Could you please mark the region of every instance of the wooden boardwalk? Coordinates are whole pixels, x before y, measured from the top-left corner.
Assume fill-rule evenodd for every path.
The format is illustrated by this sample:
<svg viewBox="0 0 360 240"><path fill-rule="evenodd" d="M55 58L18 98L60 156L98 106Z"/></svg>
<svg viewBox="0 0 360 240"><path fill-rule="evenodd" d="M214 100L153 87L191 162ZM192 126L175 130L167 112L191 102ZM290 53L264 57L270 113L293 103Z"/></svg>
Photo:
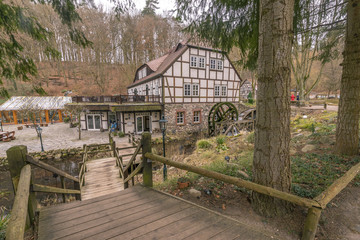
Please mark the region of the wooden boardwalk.
<svg viewBox="0 0 360 240"><path fill-rule="evenodd" d="M274 239L272 237L229 218L223 216L214 212L155 190L138 185L120 192L109 194L89 200L75 202L44 208L40 211L39 222L39 240L60 239L94 239L98 240L111 239L219 239L253 239Z"/></svg>
<svg viewBox="0 0 360 240"><path fill-rule="evenodd" d="M81 199L86 200L118 192L124 189L123 181L119 174L119 169L116 165L116 160L112 157L110 158L106 158L93 160L86 162L86 166L87 170L84 175L85 179L85 185L81 189Z"/></svg>

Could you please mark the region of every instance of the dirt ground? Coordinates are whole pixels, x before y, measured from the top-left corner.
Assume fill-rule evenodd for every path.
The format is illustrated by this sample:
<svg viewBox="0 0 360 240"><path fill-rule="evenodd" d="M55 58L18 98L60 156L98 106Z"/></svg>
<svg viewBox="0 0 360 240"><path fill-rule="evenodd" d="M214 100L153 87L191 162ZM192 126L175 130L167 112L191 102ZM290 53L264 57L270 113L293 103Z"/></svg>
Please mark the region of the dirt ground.
<svg viewBox="0 0 360 240"><path fill-rule="evenodd" d="M171 187L161 186L159 188L172 194L234 218L243 223L272 233L280 239L301 239L304 224L307 213L307 209L302 207L294 206L293 211L283 216L279 216L271 218L262 217L255 213L251 206L251 193L228 184L217 182L217 187L211 192L204 191L210 184L214 184L212 180L203 177L194 182L186 189L181 189ZM339 239L356 240L360 239L360 187L351 184L329 203L327 207L322 213L316 236L316 240L335 240ZM335 140L334 136L330 135L327 142L319 144L310 153L324 154L332 152L332 145ZM313 115L322 114L322 109L298 109L293 115L299 114ZM297 142L295 146L292 146L293 156L301 153L301 149L307 144L305 139L304 142ZM175 178L183 176L186 172L173 168L169 170L169 176ZM195 198L188 193L191 188L201 190L201 197ZM158 182L162 182L162 173L160 169L153 179ZM188 159L197 158L196 154L191 156L177 156L178 160L183 159ZM203 165L198 159L190 161L192 165Z"/></svg>

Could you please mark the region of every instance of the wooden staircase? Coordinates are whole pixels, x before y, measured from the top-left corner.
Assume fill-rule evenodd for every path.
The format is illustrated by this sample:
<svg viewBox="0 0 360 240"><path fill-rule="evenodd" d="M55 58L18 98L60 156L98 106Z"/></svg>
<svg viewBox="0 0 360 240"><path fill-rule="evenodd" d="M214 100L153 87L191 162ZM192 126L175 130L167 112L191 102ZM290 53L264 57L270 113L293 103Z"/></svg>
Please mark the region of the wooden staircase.
<svg viewBox="0 0 360 240"><path fill-rule="evenodd" d="M88 161L86 164L87 171L84 174L84 179L85 185L81 189L81 199L86 200L114 193L119 191L124 190L124 184L123 180L119 175L119 169L116 165L116 160L113 156L109 158L105 158L94 160Z"/></svg>

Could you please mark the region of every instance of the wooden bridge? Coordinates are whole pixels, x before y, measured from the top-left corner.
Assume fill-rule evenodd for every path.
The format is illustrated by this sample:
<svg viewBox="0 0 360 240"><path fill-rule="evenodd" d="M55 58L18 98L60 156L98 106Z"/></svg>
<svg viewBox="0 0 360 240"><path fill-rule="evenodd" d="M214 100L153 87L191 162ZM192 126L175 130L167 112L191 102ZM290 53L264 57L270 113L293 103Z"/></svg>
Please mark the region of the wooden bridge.
<svg viewBox="0 0 360 240"><path fill-rule="evenodd" d="M33 226L38 226L38 239L190 239L274 239L273 235L251 227L215 212L176 197L152 189L152 160L185 170L274 197L305 207L309 209L302 236L303 240L314 239L321 212L326 206L360 171L360 163L352 168L315 199L306 199L268 187L201 168L174 161L151 153L151 133L144 133L140 145L117 148L111 137L109 144L84 146L83 162L78 179L60 170L27 156L26 146L17 146L10 148L7 152L10 172L16 194L12 212L6 233L6 240L14 240L23 239L26 227ZM63 189L31 183L31 164L60 175ZM67 194L75 194L79 201L42 208L38 208L34 192L49 192L63 194L64 201ZM90 160L90 155L103 152L111 152L112 156L108 158ZM142 172L143 185L137 185L129 188L129 181L134 185L134 177ZM66 189L65 178L74 182L74 189ZM131 149L132 153L120 153ZM141 159L137 156L141 154Z"/></svg>

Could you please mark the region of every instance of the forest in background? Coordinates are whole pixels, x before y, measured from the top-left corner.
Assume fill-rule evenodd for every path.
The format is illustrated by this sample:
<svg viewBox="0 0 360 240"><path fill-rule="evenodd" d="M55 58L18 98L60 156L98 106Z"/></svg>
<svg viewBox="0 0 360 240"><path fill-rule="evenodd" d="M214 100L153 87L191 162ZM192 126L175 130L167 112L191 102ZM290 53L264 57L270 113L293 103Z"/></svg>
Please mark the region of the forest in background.
<svg viewBox="0 0 360 240"><path fill-rule="evenodd" d="M22 95L39 95L35 91L33 85L41 86L45 91L47 95L62 95L70 89L74 95L89 95L126 94L126 88L133 80L136 69L144 63L163 55L178 43L189 37L182 31L185 26L172 17L171 13L155 14L154 9L149 11L145 9L132 11L119 16L114 11L106 11L100 6L96 8L89 6L85 6L78 9L82 22L78 24L88 40L92 42L91 46L84 48L76 44L72 41L58 16L49 5L35 5L24 0L21 4L25 6L30 14L36 18L43 26L53 32L51 45L59 51L61 57L57 58L45 55L44 50L45 46L33 40L29 36L20 34L20 42L24 47L24 53L33 58L38 69L38 75L31 78L31 82L25 83L9 79L4 79L4 85L8 90L11 96ZM313 91L328 94L337 93L340 86L341 68L340 64L342 60L338 58L325 64L323 68L320 61L314 60L309 79L306 84L308 89L314 83L321 72L320 78ZM238 48L234 47L230 52L229 55L243 79L247 79L255 84L257 76L256 71L243 70L237 62L241 62L241 55ZM293 74L292 79L292 89L297 89ZM337 47L340 52L342 47Z"/></svg>

